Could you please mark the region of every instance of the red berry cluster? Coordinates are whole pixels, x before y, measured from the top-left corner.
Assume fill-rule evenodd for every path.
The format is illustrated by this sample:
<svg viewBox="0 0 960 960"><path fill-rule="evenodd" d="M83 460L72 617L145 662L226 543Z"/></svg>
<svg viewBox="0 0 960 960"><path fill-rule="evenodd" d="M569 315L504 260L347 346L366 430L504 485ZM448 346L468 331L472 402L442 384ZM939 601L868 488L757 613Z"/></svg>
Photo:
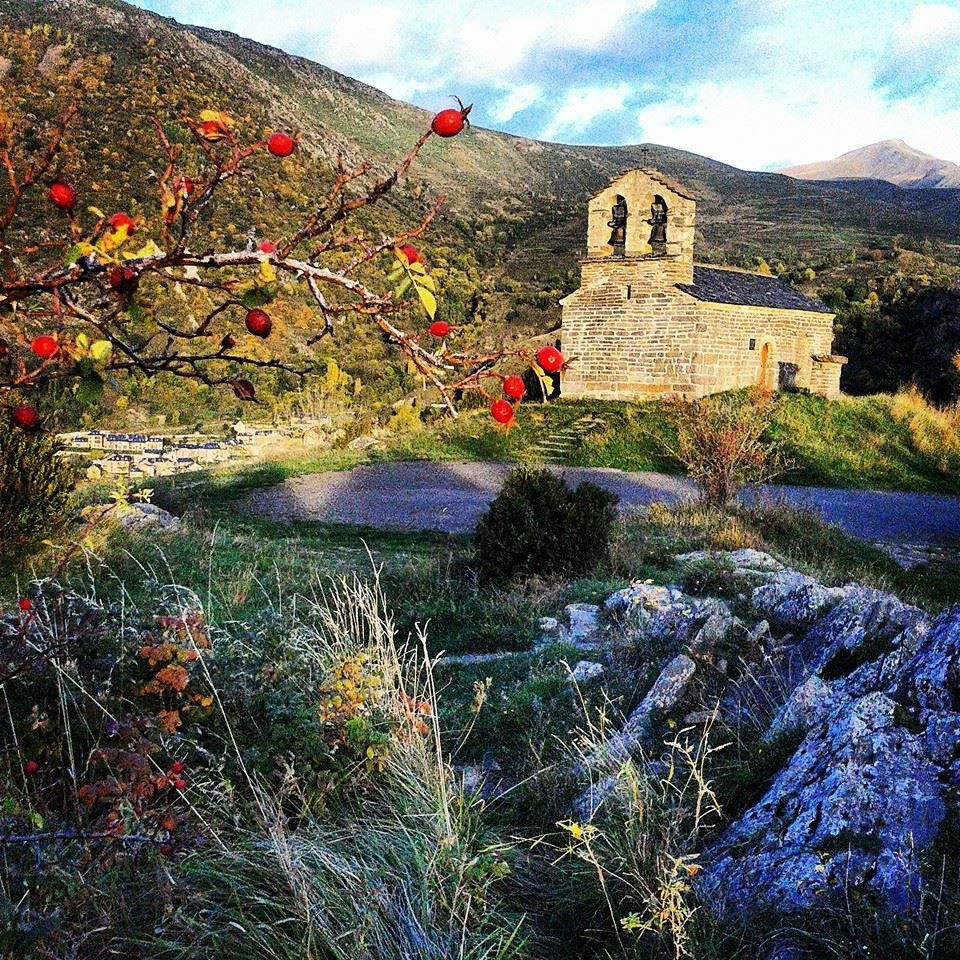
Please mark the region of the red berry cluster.
<svg viewBox="0 0 960 960"><path fill-rule="evenodd" d="M510 375L502 378L503 391L507 399L503 398L496 399L491 403L490 412L491 416L499 423L509 427L514 418L517 407L525 395L526 389L523 379L517 375ZM536 354L536 362L542 370L548 373L555 373L564 368L564 359L560 351L553 346L544 346Z"/></svg>

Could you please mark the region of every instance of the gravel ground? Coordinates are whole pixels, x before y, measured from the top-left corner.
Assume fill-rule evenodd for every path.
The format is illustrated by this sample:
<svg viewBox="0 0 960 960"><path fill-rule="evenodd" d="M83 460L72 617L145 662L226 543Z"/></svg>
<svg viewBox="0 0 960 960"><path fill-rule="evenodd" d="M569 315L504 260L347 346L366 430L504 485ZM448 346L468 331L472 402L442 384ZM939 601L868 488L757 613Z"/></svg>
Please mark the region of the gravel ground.
<svg viewBox="0 0 960 960"><path fill-rule="evenodd" d="M312 520L398 530L433 530L454 533L469 533L498 491L512 465L500 463L408 461L365 465L346 471L315 474L290 479L274 487L254 491L242 501L242 509L253 514L287 521ZM820 512L826 521L838 523L846 532L867 540L897 543L960 546L960 498L948 495L775 485L747 492L745 496L767 495ZM619 495L621 510L660 500L670 502L693 495L693 486L686 478L649 472L634 473L602 468L553 467L573 485L586 479Z"/></svg>

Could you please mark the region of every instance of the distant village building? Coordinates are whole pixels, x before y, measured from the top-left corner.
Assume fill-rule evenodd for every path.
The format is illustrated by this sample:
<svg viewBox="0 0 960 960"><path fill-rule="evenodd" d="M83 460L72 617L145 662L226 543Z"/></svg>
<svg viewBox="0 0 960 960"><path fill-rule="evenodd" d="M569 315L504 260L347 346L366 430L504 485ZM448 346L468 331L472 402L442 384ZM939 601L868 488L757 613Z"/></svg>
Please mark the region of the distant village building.
<svg viewBox="0 0 960 960"><path fill-rule="evenodd" d="M847 358L832 354L833 314L821 301L808 297L778 278L738 270L694 265L695 199L687 189L651 169L635 169L617 178L589 201L587 255L581 262L581 287L562 300L562 352L575 362L563 373L562 395L620 399L676 394L691 398L758 384L775 390L798 386L831 398L840 394L840 372Z"/></svg>

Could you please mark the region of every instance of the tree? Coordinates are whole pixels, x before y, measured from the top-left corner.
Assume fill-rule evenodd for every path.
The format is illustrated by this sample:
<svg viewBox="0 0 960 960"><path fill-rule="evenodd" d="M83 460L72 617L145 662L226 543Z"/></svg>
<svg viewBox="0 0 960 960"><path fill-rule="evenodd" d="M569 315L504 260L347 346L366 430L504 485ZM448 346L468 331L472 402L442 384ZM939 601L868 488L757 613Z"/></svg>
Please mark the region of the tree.
<svg viewBox="0 0 960 960"><path fill-rule="evenodd" d="M51 45L48 28L32 28L6 37L11 56L0 99L0 165L5 173L0 214L0 402L34 411L15 422L29 430L37 421L30 393L55 382L70 382L83 400L95 400L108 376L164 374L212 386L227 385L242 400L254 400L257 387L244 373L259 368L302 378L314 368L311 358L296 363L271 356L263 345L274 327L270 304L299 288L311 303L317 323L306 347L334 334L337 319L349 313L367 317L435 389L442 404L455 415L452 396L505 378L493 367L508 355L533 363L527 352L459 353L448 347L449 326L441 321L426 330L409 328L413 306L435 321L437 284L411 242L425 233L444 200L440 196L416 226L372 239L354 222L358 212L376 204L402 180L428 138L455 136L466 125L470 107L442 111L393 171L372 178L370 162L349 166L339 159L332 180L312 212L278 240L212 250L196 229L223 195L225 185L248 176L254 163L295 156L300 147L300 134L278 131L256 140L228 112L210 109L173 121L151 118L157 139L156 206L151 214L134 216L86 205L84 184L71 184L61 172L75 149L70 133L87 97L102 81L108 64L104 58L73 58L72 40ZM392 255L386 278L377 264ZM47 204L48 224L41 223L40 202ZM257 236L257 224L249 223L248 237ZM178 296L187 309L170 309ZM21 214L32 203L32 219Z"/></svg>

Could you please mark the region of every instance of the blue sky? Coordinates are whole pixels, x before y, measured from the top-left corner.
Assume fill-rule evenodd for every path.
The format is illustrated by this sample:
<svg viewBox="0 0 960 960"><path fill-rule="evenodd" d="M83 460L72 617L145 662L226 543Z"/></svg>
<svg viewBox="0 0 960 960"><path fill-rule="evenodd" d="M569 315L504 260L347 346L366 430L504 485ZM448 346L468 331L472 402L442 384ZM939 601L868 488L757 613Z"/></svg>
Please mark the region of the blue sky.
<svg viewBox="0 0 960 960"><path fill-rule="evenodd" d="M960 163L960 0L927 3L910 0L532 0L168 0L135 0L139 5L179 20L229 30L310 58L430 110L448 106L451 92L476 103L473 119L481 125L531 137L580 144L664 143L753 170L829 158L864 144L897 137L924 151Z"/></svg>

